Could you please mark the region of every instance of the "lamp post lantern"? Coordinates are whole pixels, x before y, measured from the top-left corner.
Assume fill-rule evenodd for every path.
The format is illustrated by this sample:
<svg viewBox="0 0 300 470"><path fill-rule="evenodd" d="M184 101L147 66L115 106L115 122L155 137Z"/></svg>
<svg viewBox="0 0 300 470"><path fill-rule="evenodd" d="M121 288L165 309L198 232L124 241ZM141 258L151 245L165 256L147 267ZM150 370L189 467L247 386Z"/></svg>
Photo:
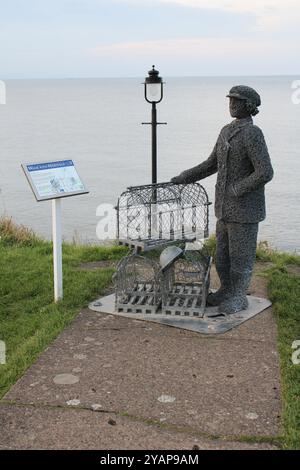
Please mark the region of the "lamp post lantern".
<svg viewBox="0 0 300 470"><path fill-rule="evenodd" d="M163 123L157 122L157 115L156 104L162 101L163 97L163 85L164 83L159 75L159 71L155 70L155 66L153 65L151 70L148 72L148 76L145 78L144 87L145 98L148 103L152 104L152 118L151 122L141 124L150 124L152 127L152 184L157 183L157 125L164 124L168 123Z"/></svg>

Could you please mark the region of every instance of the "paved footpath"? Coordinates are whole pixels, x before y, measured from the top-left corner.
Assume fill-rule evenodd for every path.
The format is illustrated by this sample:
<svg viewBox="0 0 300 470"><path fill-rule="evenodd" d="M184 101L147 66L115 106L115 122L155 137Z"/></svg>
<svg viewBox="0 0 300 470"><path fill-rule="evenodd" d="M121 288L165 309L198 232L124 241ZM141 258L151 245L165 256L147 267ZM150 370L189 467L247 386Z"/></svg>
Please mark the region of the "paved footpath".
<svg viewBox="0 0 300 470"><path fill-rule="evenodd" d="M73 322L39 358L18 382L13 386L0 403L1 442L0 449L115 449L274 449L279 430L281 408L279 384L279 361L276 343L276 325L270 308L227 334L207 336L158 324L93 312L87 309L81 312ZM260 278L258 282L254 280L255 295L265 297L264 279Z"/></svg>

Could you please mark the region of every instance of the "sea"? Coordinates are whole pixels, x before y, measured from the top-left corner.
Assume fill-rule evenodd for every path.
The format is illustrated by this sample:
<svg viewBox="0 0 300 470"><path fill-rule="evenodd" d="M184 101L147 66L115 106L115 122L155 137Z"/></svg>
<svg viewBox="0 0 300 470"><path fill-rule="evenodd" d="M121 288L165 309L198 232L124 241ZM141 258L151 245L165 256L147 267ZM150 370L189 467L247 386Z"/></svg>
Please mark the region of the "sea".
<svg viewBox="0 0 300 470"><path fill-rule="evenodd" d="M110 209L113 211L119 197L126 187L151 183L151 126L140 124L151 120L151 105L144 100L143 77L131 78L107 78L40 80L6 80L6 105L0 105L0 214L12 217L15 222L28 226L44 238L51 239L51 201L37 202L21 168L21 164L70 159L74 161L78 172L90 193L62 199L62 231L64 240L85 243L105 243L105 232L109 239L116 228L100 230ZM253 120L263 130L274 169L274 178L266 187L267 218L260 225L259 240L266 241L272 248L292 252L299 252L300 213L299 165L300 157L300 105L295 97L298 76L275 76L265 77L164 77L164 98L157 106L158 121L168 124L158 126L158 182L165 182L182 171L198 164L209 156L221 128L232 120L229 114L227 93L233 85L245 84L254 87L261 95L262 103L259 114ZM201 181L213 204L216 174ZM212 204L210 210L210 234L215 233L215 220Z"/></svg>

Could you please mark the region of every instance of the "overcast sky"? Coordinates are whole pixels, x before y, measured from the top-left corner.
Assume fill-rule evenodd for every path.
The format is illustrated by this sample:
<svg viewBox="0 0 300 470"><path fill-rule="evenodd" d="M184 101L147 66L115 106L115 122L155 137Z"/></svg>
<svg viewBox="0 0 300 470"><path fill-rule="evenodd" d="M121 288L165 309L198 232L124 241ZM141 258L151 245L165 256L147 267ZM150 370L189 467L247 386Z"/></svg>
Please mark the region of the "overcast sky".
<svg viewBox="0 0 300 470"><path fill-rule="evenodd" d="M0 79L17 78L109 77L142 77L153 63L164 76L285 75L297 75L299 71L300 27L300 0L0 0Z"/></svg>

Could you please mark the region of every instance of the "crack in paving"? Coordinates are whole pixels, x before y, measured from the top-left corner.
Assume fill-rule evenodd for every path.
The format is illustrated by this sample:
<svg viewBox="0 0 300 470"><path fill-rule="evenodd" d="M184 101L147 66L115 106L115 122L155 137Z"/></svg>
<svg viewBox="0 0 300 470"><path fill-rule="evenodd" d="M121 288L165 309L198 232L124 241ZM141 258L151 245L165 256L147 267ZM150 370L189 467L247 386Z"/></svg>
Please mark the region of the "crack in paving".
<svg viewBox="0 0 300 470"><path fill-rule="evenodd" d="M99 409L94 409L90 406L78 405L64 405L60 404L54 405L43 403L22 403L9 400L0 400L0 407L11 406L9 407L58 410L67 412L73 410L79 413L82 411L90 411L91 413L112 414L124 418L126 418L134 422L142 423L148 426L155 426L161 429L175 432L195 437L202 438L212 441L217 441L243 443L262 444L264 443L272 445L280 449L281 447L281 436L260 436L234 435L210 434L202 431L196 430L192 427L186 426L181 426L171 423L162 423L159 421L153 419L149 419L127 413L127 412L122 411Z"/></svg>

